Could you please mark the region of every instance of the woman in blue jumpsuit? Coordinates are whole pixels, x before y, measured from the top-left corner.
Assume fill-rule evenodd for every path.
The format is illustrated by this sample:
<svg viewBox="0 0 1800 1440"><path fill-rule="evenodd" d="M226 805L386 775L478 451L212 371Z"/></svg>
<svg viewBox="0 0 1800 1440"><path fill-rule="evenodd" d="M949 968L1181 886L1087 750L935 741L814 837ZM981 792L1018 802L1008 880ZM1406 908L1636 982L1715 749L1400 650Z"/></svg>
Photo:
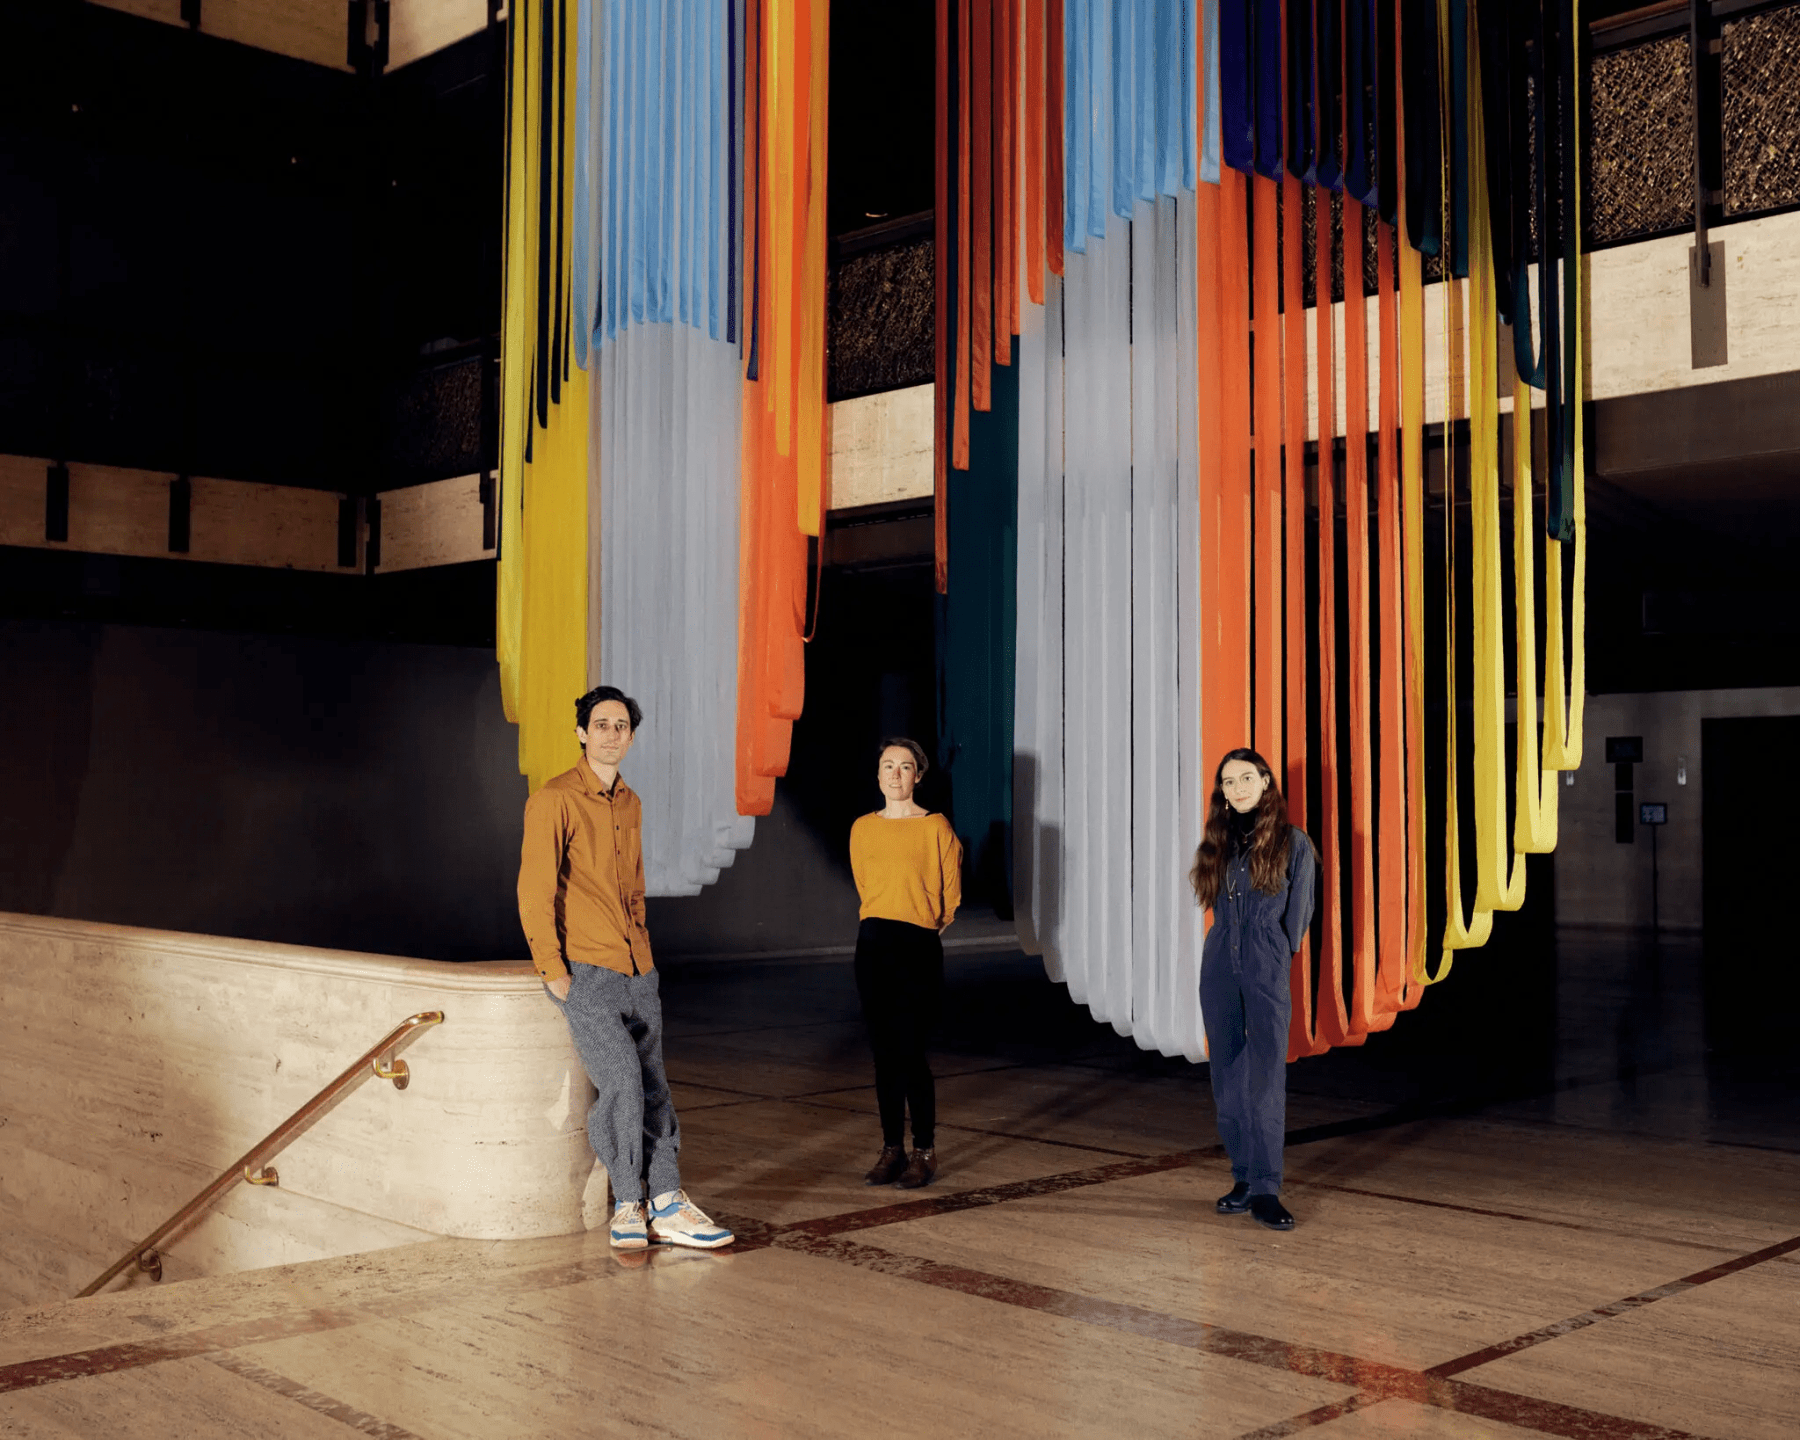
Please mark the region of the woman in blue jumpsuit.
<svg viewBox="0 0 1800 1440"><path fill-rule="evenodd" d="M1199 988L1219 1130L1232 1165L1233 1189L1215 1205L1220 1214L1248 1214L1271 1229L1292 1230L1294 1219L1279 1200L1285 1127L1286 1057L1291 1004L1290 968L1312 918L1317 856L1305 832L1288 824L1285 802L1266 761L1252 749L1230 750L1218 768L1204 833L1190 876L1199 904L1214 911L1204 947Z"/></svg>

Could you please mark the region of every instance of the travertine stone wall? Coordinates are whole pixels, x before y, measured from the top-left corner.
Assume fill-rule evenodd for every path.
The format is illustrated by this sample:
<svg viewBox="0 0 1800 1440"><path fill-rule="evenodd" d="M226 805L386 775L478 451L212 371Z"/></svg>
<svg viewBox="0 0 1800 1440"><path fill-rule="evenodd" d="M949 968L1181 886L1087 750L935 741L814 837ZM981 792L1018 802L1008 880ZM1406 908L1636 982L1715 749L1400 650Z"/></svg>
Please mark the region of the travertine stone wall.
<svg viewBox="0 0 1800 1440"><path fill-rule="evenodd" d="M409 1014L441 1008L446 1022L418 1032L403 1053L413 1074L404 1092L370 1075L277 1158L278 1188L241 1186L164 1250L167 1280L351 1253L440 1236L515 1238L574 1232L603 1222L607 1190L582 1128L591 1093L562 1020L526 962L442 963L0 913L0 1229L0 1306L74 1294Z"/></svg>

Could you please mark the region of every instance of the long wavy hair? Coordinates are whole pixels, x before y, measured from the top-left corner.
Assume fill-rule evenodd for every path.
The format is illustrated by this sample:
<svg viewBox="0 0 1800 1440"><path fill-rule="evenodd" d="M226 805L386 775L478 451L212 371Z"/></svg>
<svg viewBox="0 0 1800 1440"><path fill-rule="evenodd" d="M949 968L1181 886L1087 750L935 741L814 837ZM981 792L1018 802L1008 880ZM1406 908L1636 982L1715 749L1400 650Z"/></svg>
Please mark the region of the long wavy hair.
<svg viewBox="0 0 1800 1440"><path fill-rule="evenodd" d="M1230 855L1229 820L1231 810L1221 786L1224 765L1237 760L1253 764L1267 784L1256 810L1248 843L1250 876L1254 888L1267 894L1278 894L1286 882L1289 839L1286 801L1267 761L1251 748L1235 748L1226 753L1217 768L1202 839L1196 852L1189 879L1201 908L1210 908L1219 894Z"/></svg>

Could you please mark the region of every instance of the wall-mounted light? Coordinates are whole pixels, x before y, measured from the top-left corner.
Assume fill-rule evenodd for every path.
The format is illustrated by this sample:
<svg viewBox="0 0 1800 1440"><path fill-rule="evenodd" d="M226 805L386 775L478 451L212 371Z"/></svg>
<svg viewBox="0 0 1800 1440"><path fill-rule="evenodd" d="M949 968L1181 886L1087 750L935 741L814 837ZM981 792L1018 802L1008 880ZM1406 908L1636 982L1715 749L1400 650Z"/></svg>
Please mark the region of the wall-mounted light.
<svg viewBox="0 0 1800 1440"><path fill-rule="evenodd" d="M1687 764L1685 756L1676 756L1676 784L1683 786L1687 785Z"/></svg>

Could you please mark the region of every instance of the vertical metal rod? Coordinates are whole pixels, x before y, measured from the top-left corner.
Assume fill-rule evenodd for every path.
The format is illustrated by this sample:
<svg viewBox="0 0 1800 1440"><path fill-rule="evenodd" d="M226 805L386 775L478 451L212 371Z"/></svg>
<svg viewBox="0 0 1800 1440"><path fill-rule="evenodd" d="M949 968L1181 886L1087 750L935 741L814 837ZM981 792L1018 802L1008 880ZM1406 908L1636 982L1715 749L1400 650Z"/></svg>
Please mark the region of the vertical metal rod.
<svg viewBox="0 0 1800 1440"><path fill-rule="evenodd" d="M1653 941L1660 941L1659 905L1659 877L1657 843L1658 833L1660 826L1651 827L1652 839L1652 897L1653 919Z"/></svg>
<svg viewBox="0 0 1800 1440"><path fill-rule="evenodd" d="M1691 69L1692 125L1694 164L1694 205L1696 278L1701 287L1710 287L1710 256L1706 216L1708 193L1705 176L1702 69L1707 55L1702 31L1702 13L1708 0L1689 0Z"/></svg>

